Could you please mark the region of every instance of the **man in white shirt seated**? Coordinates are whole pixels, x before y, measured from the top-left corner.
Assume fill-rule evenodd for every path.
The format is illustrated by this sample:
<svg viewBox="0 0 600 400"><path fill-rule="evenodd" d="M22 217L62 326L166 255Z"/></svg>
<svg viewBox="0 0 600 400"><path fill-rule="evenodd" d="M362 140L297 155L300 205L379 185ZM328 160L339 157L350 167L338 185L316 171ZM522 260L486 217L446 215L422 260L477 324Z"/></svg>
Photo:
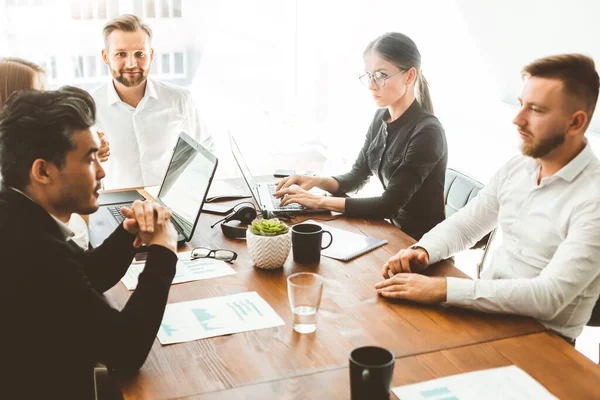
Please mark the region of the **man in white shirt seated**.
<svg viewBox="0 0 600 400"><path fill-rule="evenodd" d="M110 159L103 165L107 174L103 182L105 189L159 185L166 171L172 150L181 131L185 132L211 151L215 149L213 141L200 119L189 91L175 85L148 78L149 73L155 50L151 47L152 31L138 16L125 14L109 22L103 28L105 47L102 51L103 60L109 68L113 78L110 82L95 90L92 95L96 103L97 113L96 129L105 133L111 147Z"/></svg>
<svg viewBox="0 0 600 400"><path fill-rule="evenodd" d="M424 303L445 303L452 305L495 313L519 314L533 317L571 342L578 336L589 319L600 292L600 163L584 136L595 108L599 90L599 79L592 58L577 54L567 54L538 59L524 68L522 74L526 80L520 100L521 108L513 121L522 140L522 155L514 157L497 172L486 187L465 207L425 235L417 244L394 255L383 267L384 280L375 285L377 292L384 297L406 299ZM492 262L482 273L480 280L432 277L412 273L468 248L499 224L503 234L503 243L493 254Z"/></svg>

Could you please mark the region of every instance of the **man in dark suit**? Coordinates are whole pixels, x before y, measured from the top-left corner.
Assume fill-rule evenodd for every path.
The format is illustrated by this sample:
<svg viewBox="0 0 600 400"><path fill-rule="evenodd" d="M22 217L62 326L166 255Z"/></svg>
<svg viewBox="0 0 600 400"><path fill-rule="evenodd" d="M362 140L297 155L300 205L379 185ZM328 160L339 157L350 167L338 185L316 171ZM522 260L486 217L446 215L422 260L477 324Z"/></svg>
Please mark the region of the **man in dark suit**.
<svg viewBox="0 0 600 400"><path fill-rule="evenodd" d="M71 232L66 224L71 213L88 214L97 210L98 192L104 173L97 157L100 141L90 129L95 119L95 106L92 98L83 90L66 87L55 92L22 91L11 96L0 111L0 170L3 180L0 192L0 307L1 311L0 350L3 371L0 375L0 398L69 398L84 399L93 397L93 368L98 361L118 372L134 373L144 363L160 325L176 265L176 232L169 221L170 211L153 202L136 202L131 209L121 209L128 219L99 247L85 253L70 240ZM102 294L118 282L127 270L138 246L149 245L145 271L140 275L138 287L120 312L108 304Z"/></svg>

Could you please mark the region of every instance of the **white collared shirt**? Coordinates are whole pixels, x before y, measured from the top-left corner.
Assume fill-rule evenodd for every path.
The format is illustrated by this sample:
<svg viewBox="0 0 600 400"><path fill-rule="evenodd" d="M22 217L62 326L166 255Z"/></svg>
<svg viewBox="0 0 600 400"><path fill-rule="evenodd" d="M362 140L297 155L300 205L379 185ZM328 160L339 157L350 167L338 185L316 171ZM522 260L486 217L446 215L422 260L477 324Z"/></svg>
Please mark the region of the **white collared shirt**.
<svg viewBox="0 0 600 400"><path fill-rule="evenodd" d="M159 185L162 181L179 134L182 130L209 150L214 151L214 141L201 121L189 91L181 87L147 78L145 94L136 108L124 103L116 92L112 81L95 90L92 95L96 103L97 111L96 129L105 133L110 145L110 159L102 165L107 173L103 181L104 189L111 189Z"/></svg>
<svg viewBox="0 0 600 400"><path fill-rule="evenodd" d="M66 241L67 240L72 239L75 235L73 231L69 226L68 224L63 222L52 214L49 215L54 219L58 226Z"/></svg>
<svg viewBox="0 0 600 400"><path fill-rule="evenodd" d="M543 178L538 185L540 166L536 160L523 156L514 157L496 173L489 183L474 199L458 212L425 235L417 245L428 250L431 264L470 247L498 224L503 232L503 242L493 255L490 265L482 273L480 281L447 277L447 303L484 311L532 316L551 329L569 338L575 339L588 321L600 291L600 163L588 144L576 157L551 177Z"/></svg>

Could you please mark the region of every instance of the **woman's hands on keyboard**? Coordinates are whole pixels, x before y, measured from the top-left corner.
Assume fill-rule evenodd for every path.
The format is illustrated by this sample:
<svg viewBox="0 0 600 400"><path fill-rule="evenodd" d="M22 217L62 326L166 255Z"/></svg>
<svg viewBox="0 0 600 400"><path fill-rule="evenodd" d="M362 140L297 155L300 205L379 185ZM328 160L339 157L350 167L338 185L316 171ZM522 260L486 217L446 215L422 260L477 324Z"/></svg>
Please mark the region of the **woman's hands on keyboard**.
<svg viewBox="0 0 600 400"><path fill-rule="evenodd" d="M324 209L343 213L345 210L345 198L327 197L308 191L315 187L330 193L336 193L340 186L338 181L332 177L307 176L301 175L294 175L294 176L280 180L276 188L277 190L272 196L281 199L280 206L284 207L292 203L297 203L309 209Z"/></svg>
<svg viewBox="0 0 600 400"><path fill-rule="evenodd" d="M307 190L299 186L293 186L277 191L274 196L281 199L280 204L281 207L284 207L292 203L297 203L309 209L322 208L321 204L323 197L310 192Z"/></svg>
<svg viewBox="0 0 600 400"><path fill-rule="evenodd" d="M282 189L286 189L293 185L297 185L303 189L309 190L318 185L320 177L300 175L293 175L289 177L284 178L277 183L276 189L276 193Z"/></svg>

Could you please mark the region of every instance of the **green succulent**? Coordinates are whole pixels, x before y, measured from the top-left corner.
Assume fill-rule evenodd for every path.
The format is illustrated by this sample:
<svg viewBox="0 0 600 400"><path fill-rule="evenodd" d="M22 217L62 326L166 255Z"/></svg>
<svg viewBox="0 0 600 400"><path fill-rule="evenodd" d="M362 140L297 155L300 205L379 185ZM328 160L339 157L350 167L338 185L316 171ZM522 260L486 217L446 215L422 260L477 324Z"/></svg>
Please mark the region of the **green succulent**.
<svg viewBox="0 0 600 400"><path fill-rule="evenodd" d="M288 227L282 222L276 218L271 219L255 219L250 226L250 230L252 234L263 236L275 236L284 234L288 232Z"/></svg>

